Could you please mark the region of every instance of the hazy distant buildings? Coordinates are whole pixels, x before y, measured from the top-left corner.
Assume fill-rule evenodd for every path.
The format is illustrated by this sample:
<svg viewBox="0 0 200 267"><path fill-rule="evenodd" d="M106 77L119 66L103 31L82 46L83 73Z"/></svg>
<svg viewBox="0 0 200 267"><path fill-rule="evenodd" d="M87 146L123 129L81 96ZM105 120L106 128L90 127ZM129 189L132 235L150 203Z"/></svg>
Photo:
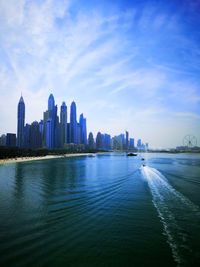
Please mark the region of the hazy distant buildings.
<svg viewBox="0 0 200 267"><path fill-rule="evenodd" d="M130 149L129 148L129 134L127 130L126 132L126 150Z"/></svg>
<svg viewBox="0 0 200 267"><path fill-rule="evenodd" d="M137 149L141 149L142 148L142 144L141 139L138 139L137 144Z"/></svg>
<svg viewBox="0 0 200 267"><path fill-rule="evenodd" d="M22 95L19 101L18 106L17 123L17 146L20 148L24 148L24 131L25 115L25 105Z"/></svg>
<svg viewBox="0 0 200 267"><path fill-rule="evenodd" d="M104 146L103 146L105 150L110 150L111 148L111 136L109 134L105 134L104 137Z"/></svg>
<svg viewBox="0 0 200 267"><path fill-rule="evenodd" d="M88 145L89 149L94 149L95 148L95 144L92 132L89 133L88 141Z"/></svg>
<svg viewBox="0 0 200 267"><path fill-rule="evenodd" d="M122 144L125 145L125 135L124 134L120 134L120 136L122 140Z"/></svg>
<svg viewBox="0 0 200 267"><path fill-rule="evenodd" d="M134 138L130 138L130 149L134 149Z"/></svg>
<svg viewBox="0 0 200 267"><path fill-rule="evenodd" d="M102 149L102 134L99 132L98 131L96 138L96 149L98 149L98 150Z"/></svg>
<svg viewBox="0 0 200 267"><path fill-rule="evenodd" d="M119 150L122 151L123 149L123 140L120 134L119 136L115 136L112 138L111 145L111 149L115 150Z"/></svg>
<svg viewBox="0 0 200 267"><path fill-rule="evenodd" d="M145 149L148 150L149 148L149 146L147 142L145 145Z"/></svg>

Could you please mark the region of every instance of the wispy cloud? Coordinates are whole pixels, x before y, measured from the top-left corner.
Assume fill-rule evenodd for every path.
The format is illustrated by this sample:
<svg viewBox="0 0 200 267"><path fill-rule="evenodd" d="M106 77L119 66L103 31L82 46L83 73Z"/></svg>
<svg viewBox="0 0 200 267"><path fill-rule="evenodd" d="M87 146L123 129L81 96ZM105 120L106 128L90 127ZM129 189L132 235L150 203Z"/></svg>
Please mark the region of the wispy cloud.
<svg viewBox="0 0 200 267"><path fill-rule="evenodd" d="M197 116L188 116L192 121L198 119L198 112L200 108L199 81L199 56L198 39L192 35L188 38L189 31L182 16L183 11L187 13L187 24L190 19L185 6L182 11L177 9L172 12L167 5L142 2L123 9L116 9L117 3L113 3L114 9L109 2L104 7L87 6L87 1L82 5L69 0L48 0L44 1L8 0L0 2L0 89L2 101L0 108L1 133L8 131L16 132L16 112L17 102L22 91L25 100L26 108L26 121L30 122L41 119L43 112L46 108L47 99L50 92L54 93L58 106L64 99L69 106L73 98L78 104L78 111L84 112L88 120L88 129L97 132L98 130L107 131L114 134L126 128L137 137L142 137L155 145L156 140L154 136L159 130L159 124L163 118L171 118L172 109L178 122L181 117L176 114L197 114ZM190 23L195 24L197 20L196 14ZM150 121L154 124L154 130L148 130L151 126ZM170 122L168 126L170 130L174 124ZM181 124L182 129L187 129L186 125ZM192 12L193 7L188 4Z"/></svg>
<svg viewBox="0 0 200 267"><path fill-rule="evenodd" d="M178 112L174 113L175 116L184 117L198 119L200 119L200 114L193 113L181 112Z"/></svg>

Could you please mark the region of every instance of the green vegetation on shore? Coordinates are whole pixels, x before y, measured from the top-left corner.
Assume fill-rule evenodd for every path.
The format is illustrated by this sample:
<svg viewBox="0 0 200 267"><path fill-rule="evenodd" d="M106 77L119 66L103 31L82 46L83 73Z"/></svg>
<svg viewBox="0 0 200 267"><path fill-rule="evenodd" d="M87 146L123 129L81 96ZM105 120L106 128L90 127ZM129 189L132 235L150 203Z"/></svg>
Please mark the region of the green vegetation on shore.
<svg viewBox="0 0 200 267"><path fill-rule="evenodd" d="M5 159L23 157L38 157L50 155L62 155L66 154L83 153L91 153L102 152L98 150L83 149L85 150L65 149L48 149L44 148L32 150L29 149L29 150L14 148L4 149L6 148L0 148L0 159Z"/></svg>

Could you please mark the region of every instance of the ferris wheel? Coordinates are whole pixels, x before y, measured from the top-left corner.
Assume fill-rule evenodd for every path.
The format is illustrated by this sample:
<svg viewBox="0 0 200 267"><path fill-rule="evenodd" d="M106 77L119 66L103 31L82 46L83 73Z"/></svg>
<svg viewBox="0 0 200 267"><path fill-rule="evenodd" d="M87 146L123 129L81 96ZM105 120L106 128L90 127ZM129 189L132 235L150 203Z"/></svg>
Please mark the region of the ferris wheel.
<svg viewBox="0 0 200 267"><path fill-rule="evenodd" d="M188 147L191 148L196 146L197 144L197 138L195 136L191 135L186 135L183 139L183 145Z"/></svg>

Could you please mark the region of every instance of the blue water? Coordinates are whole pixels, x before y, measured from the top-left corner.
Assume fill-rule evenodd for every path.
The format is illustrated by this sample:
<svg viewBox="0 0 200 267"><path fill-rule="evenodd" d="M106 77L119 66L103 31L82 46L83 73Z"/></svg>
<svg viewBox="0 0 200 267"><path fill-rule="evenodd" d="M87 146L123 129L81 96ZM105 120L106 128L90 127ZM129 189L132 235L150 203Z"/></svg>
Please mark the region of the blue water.
<svg viewBox="0 0 200 267"><path fill-rule="evenodd" d="M200 155L190 154L142 154L135 157L126 157L125 154L113 153L112 154L96 155L96 157L83 157L33 161L0 165L0 266L6 266L200 266ZM146 166L142 167L141 157L144 157Z"/></svg>

